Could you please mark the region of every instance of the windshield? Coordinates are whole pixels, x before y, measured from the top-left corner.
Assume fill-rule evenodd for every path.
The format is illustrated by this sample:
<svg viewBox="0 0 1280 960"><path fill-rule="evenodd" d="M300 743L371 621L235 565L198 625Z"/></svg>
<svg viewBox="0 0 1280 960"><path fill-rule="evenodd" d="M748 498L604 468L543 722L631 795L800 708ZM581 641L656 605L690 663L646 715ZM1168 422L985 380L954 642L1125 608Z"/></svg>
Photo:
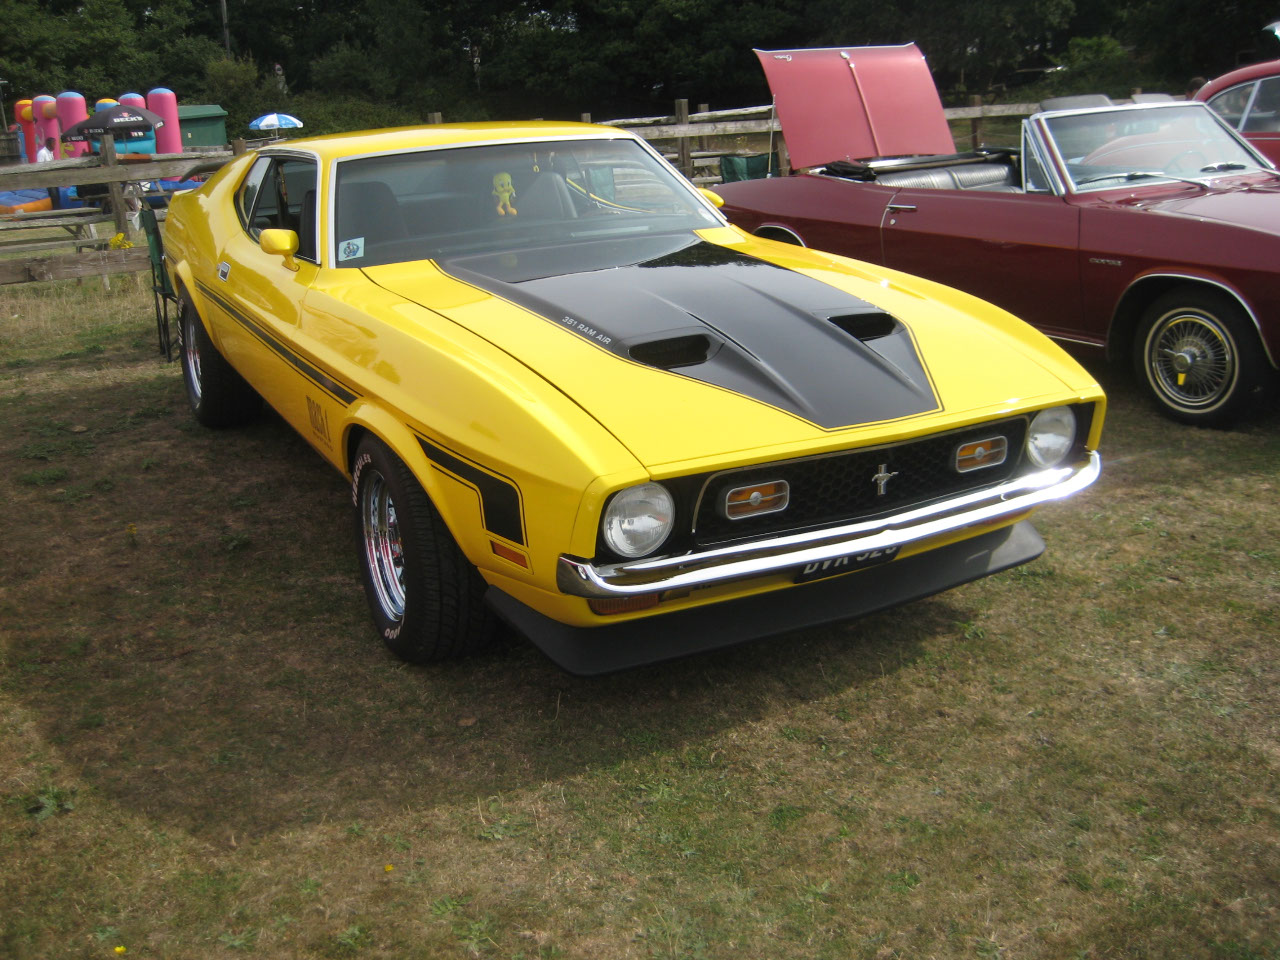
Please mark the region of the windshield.
<svg viewBox="0 0 1280 960"><path fill-rule="evenodd" d="M1192 180L1198 182L1226 174L1263 169L1258 160L1225 127L1213 112L1198 103L1157 108L1104 110L1045 117L1044 125L1066 167L1073 189L1107 189L1127 180L1148 179Z"/></svg>
<svg viewBox="0 0 1280 960"><path fill-rule="evenodd" d="M718 220L697 200L676 172L633 141L620 139L490 145L394 154L339 162L337 171L333 262L339 267L360 267L472 253L488 253L559 242L600 240L626 235L687 231L720 225Z"/></svg>

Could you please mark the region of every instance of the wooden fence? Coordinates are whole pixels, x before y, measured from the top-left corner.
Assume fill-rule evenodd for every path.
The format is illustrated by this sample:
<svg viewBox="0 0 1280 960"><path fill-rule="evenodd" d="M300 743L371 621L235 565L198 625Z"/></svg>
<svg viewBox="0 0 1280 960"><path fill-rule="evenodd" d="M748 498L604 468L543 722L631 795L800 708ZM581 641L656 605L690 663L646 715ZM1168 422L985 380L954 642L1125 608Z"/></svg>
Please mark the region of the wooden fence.
<svg viewBox="0 0 1280 960"><path fill-rule="evenodd" d="M146 270L150 267L146 244L123 249L111 249L110 238L117 233L129 238L131 232L124 192L124 183L180 179L215 170L234 155L230 150L142 156L116 154L110 137L103 140L101 157L88 157L0 167L0 191L106 184L111 203L109 214L92 205L64 210L0 214L0 254L31 253L38 251L43 255L20 258L7 256L0 259L0 284L28 282ZM63 229L65 235L49 236L51 227ZM57 254L59 247L73 252ZM41 233L33 238L30 232L39 229ZM97 228L106 227L102 236Z"/></svg>
<svg viewBox="0 0 1280 960"><path fill-rule="evenodd" d="M0 191L106 183L111 199L111 214L91 207L45 213L0 215L0 254L45 251L60 247L73 248L72 254L0 258L0 284L83 276L149 269L146 246L120 250L109 249L109 238L97 234L96 226L110 224L112 233L130 235L122 186L129 182L183 179L217 169L245 147L241 140L230 150L147 156L142 160L128 154L116 155L110 138L103 140L102 156L0 167ZM720 182L719 164L721 156L776 153L781 174L789 173L789 161L780 125L771 106L712 111L705 105L690 113L688 100L676 100L673 115L609 120L603 123L629 130L653 143L688 179L701 186ZM970 106L945 110L947 119L969 124L967 137L974 147L983 141L983 122L991 118L1028 116L1039 108L1036 104L983 105L977 97ZM17 232L51 227L65 228L67 237L24 239ZM441 123L444 117L437 113L429 117L430 123ZM591 114L581 114L582 121L591 122Z"/></svg>

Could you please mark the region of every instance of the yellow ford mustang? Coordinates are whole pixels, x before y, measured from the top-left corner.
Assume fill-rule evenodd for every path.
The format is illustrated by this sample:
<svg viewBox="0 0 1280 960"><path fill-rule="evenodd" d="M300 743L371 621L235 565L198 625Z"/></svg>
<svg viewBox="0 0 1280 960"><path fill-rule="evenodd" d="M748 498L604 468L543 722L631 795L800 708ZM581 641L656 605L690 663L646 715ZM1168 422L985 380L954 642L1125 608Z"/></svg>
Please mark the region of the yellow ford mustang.
<svg viewBox="0 0 1280 960"><path fill-rule="evenodd" d="M245 421L266 401L351 481L364 586L378 632L399 657L422 662L482 648L505 620L573 672L599 672L864 614L1032 560L1044 545L1025 517L1036 505L1075 493L1096 479L1105 398L1094 380L1048 339L1002 311L952 289L843 258L748 236L721 219L713 196L694 189L641 140L611 127L534 123L450 125L314 138L282 143L236 158L198 190L175 197L166 228L167 263L182 300L183 375L196 419L212 427Z"/></svg>

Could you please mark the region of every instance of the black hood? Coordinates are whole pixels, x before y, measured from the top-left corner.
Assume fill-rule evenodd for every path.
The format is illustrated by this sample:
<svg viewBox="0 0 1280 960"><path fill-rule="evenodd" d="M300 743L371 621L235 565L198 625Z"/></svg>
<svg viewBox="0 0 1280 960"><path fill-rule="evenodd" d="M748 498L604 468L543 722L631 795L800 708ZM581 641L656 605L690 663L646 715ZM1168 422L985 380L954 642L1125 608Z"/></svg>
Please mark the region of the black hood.
<svg viewBox="0 0 1280 960"><path fill-rule="evenodd" d="M719 386L787 411L826 429L905 417L936 410L940 406L907 328L876 306L812 278L686 234L632 238L449 259L439 263L445 272L530 310L627 359Z"/></svg>

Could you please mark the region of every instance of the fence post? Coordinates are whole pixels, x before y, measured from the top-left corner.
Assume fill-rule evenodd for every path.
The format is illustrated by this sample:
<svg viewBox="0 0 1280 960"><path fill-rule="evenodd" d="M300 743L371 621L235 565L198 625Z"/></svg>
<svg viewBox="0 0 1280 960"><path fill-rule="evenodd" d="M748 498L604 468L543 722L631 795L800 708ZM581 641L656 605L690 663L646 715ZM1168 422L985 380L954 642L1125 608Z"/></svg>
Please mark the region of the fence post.
<svg viewBox="0 0 1280 960"><path fill-rule="evenodd" d="M108 184L108 195L110 199L115 223L116 233L127 235L128 226L127 215L124 202L123 185L120 181L113 181ZM114 167L118 164L113 135L104 135L101 140L101 156L103 167Z"/></svg>
<svg viewBox="0 0 1280 960"><path fill-rule="evenodd" d="M591 123L591 115L588 111L580 114L580 121L584 123Z"/></svg>
<svg viewBox="0 0 1280 960"><path fill-rule="evenodd" d="M703 136L698 138L697 143L697 150L706 152L709 148L709 138ZM709 104L702 103L698 107L698 112L703 114L708 113L710 109Z"/></svg>
<svg viewBox="0 0 1280 960"><path fill-rule="evenodd" d="M430 112L428 115L427 120L429 124L440 124L443 122L441 112Z"/></svg>
<svg viewBox="0 0 1280 960"><path fill-rule="evenodd" d="M677 141L677 165L680 170L687 178L692 179L693 175L693 166L691 152L691 142L688 136L681 135ZM676 99L675 104L675 119L677 125L684 125L689 123L689 108L687 99Z"/></svg>
<svg viewBox="0 0 1280 960"><path fill-rule="evenodd" d="M979 116L971 119L970 124L971 138L971 149L976 151L981 144L983 118ZM971 95L969 99L969 105L972 107L983 107L983 98L979 95Z"/></svg>

